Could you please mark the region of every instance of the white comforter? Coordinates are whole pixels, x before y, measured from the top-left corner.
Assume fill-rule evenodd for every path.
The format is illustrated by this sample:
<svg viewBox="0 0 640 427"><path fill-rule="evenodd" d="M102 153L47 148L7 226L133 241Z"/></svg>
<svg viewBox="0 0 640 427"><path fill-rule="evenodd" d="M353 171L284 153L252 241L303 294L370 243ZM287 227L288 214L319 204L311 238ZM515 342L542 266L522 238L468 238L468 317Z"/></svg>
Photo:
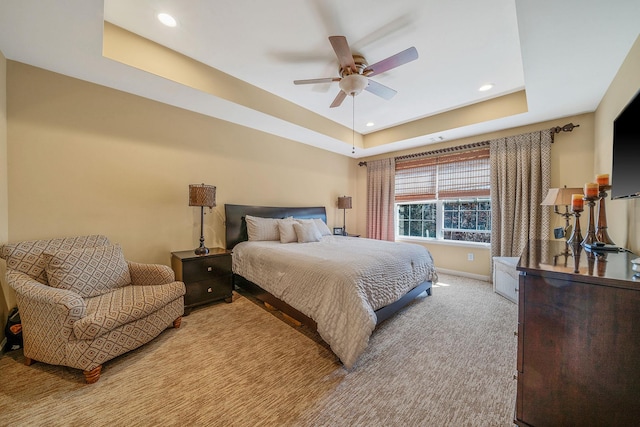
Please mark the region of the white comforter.
<svg viewBox="0 0 640 427"><path fill-rule="evenodd" d="M316 321L319 333L347 368L351 368L366 347L376 324L375 310L394 302L418 284L435 278L435 270L430 253L423 247L416 244L391 242L368 239L337 236L324 236L321 242L284 244L274 241L255 241L238 243L233 250L233 272L256 284Z"/></svg>

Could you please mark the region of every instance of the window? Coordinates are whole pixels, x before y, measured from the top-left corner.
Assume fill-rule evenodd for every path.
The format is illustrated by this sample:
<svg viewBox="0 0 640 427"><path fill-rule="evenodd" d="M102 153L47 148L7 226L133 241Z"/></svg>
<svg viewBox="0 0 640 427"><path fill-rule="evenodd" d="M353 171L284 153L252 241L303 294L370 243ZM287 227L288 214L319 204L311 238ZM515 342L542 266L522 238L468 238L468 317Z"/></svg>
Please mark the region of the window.
<svg viewBox="0 0 640 427"><path fill-rule="evenodd" d="M397 205L398 219L398 225L399 235L430 238L436 237L437 223L437 213L436 203L419 203L417 204L401 204Z"/></svg>
<svg viewBox="0 0 640 427"><path fill-rule="evenodd" d="M396 162L396 223L399 236L403 236L460 241L468 241L489 243L491 231L491 204L489 196L490 181L489 172L489 148L468 151Z"/></svg>
<svg viewBox="0 0 640 427"><path fill-rule="evenodd" d="M491 231L491 220L490 199L475 198L477 199L459 200L445 200L443 203L443 238L446 240L456 240L489 243Z"/></svg>

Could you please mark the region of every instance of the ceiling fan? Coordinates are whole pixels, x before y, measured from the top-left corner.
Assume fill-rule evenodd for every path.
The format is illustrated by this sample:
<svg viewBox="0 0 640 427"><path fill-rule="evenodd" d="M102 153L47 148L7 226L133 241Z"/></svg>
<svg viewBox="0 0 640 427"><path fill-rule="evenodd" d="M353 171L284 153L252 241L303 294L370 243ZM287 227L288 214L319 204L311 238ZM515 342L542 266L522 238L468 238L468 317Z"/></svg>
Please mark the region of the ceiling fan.
<svg viewBox="0 0 640 427"><path fill-rule="evenodd" d="M348 94L354 96L365 90L388 100L398 92L369 78L410 62L418 58L418 53L415 47L411 47L376 63L369 65L363 56L352 53L345 36L330 36L329 40L338 58L339 64L339 77L299 80L294 81L295 85L338 82L341 90L330 106L332 108L340 106Z"/></svg>

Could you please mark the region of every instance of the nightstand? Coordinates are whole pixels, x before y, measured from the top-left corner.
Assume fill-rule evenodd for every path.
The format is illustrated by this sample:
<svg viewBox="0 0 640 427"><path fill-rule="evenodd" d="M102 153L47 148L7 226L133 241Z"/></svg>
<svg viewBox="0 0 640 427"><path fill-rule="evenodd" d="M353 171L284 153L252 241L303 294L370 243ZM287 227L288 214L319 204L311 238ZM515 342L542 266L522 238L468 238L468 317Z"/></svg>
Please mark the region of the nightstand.
<svg viewBox="0 0 640 427"><path fill-rule="evenodd" d="M176 276L176 280L184 282L186 287L185 302L185 315L189 314L191 308L203 304L224 299L228 303L232 302L233 283L232 278L232 264L231 251L220 248L210 248L208 255L196 255L193 250L173 252L171 264Z"/></svg>

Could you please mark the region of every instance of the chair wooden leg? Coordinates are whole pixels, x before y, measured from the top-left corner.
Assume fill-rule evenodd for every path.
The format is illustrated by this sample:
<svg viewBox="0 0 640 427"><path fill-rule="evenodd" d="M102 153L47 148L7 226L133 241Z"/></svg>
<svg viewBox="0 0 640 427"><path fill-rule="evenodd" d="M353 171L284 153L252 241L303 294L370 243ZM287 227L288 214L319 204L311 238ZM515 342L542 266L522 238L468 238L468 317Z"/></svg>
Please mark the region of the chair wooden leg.
<svg viewBox="0 0 640 427"><path fill-rule="evenodd" d="M173 327L177 329L178 328L180 328L181 324L182 316L179 317L173 321Z"/></svg>
<svg viewBox="0 0 640 427"><path fill-rule="evenodd" d="M92 384L98 381L100 377L101 373L102 365L100 365L95 368L89 371L83 371L85 378L86 383L88 384Z"/></svg>
<svg viewBox="0 0 640 427"><path fill-rule="evenodd" d="M34 363L36 362L36 361L28 357L25 357L24 363L26 366L30 366Z"/></svg>

